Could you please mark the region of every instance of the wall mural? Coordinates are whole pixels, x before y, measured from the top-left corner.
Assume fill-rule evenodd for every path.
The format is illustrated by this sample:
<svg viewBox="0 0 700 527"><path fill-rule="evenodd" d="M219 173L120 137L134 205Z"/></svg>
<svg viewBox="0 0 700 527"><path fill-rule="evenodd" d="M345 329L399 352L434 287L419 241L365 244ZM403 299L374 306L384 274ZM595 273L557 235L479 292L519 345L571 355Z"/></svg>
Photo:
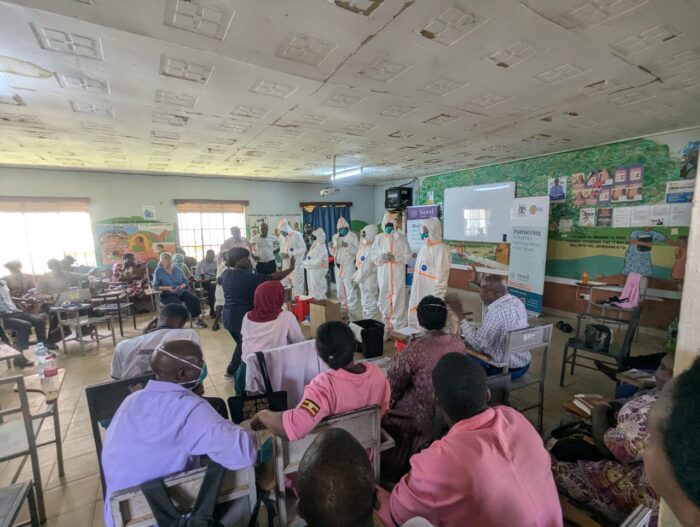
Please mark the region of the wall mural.
<svg viewBox="0 0 700 527"><path fill-rule="evenodd" d="M628 141L569 152L427 177L421 181L418 204L442 203L445 188L491 183L501 181L516 181L516 197L524 197L556 194L556 202L551 205L546 275L577 280L586 270L592 279L611 278L636 269L657 279L681 282L685 260L692 191L681 199L667 197L667 183L693 178L697 171L700 130L659 135L653 138ZM509 244L450 242L453 264L508 268ZM684 187L682 181L674 187Z"/></svg>

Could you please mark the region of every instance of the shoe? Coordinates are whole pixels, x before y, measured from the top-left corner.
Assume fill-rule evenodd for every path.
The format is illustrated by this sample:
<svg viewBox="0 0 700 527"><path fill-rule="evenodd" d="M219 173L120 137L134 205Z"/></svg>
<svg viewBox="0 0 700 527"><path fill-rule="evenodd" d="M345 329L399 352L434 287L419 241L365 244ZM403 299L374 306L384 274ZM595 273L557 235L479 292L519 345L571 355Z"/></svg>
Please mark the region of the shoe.
<svg viewBox="0 0 700 527"><path fill-rule="evenodd" d="M616 381L616 374L618 373L618 369L610 366L610 365L605 363L601 361L595 360L594 364L596 368L612 380Z"/></svg>
<svg viewBox="0 0 700 527"><path fill-rule="evenodd" d="M194 326L198 328L202 328L203 329L208 327L208 325L201 319L194 322Z"/></svg>
<svg viewBox="0 0 700 527"><path fill-rule="evenodd" d="M571 333L573 332L573 328L570 324L566 323L563 323L563 325L561 329L564 333Z"/></svg>
<svg viewBox="0 0 700 527"><path fill-rule="evenodd" d="M58 350L58 346L54 343L47 341L43 343L48 350Z"/></svg>
<svg viewBox="0 0 700 527"><path fill-rule="evenodd" d="M220 328L219 322L217 321L215 321L212 326L212 331L218 331Z"/></svg>
<svg viewBox="0 0 700 527"><path fill-rule="evenodd" d="M16 357L13 361L14 366L22 368L26 368L35 366L35 363L29 360L26 357L22 356L20 357Z"/></svg>

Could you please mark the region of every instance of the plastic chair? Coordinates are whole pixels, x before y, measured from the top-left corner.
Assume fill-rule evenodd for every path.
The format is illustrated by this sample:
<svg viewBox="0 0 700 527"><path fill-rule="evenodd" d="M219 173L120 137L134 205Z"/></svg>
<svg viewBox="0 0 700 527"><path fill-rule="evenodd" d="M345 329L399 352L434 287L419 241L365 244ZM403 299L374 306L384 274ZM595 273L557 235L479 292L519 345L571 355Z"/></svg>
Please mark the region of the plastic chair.
<svg viewBox="0 0 700 527"><path fill-rule="evenodd" d="M37 447L36 438L44 418L34 419L31 414L24 379L22 375L0 378L0 385L15 385L20 405L0 410L0 463L21 457L25 458L20 465L10 483L15 482L24 466L27 455L31 461L36 497L39 521L44 524L46 518L42 482ZM22 419L4 420L7 415L22 414Z"/></svg>
<svg viewBox="0 0 700 527"><path fill-rule="evenodd" d="M597 351L585 346L585 328L588 323L606 323L617 324L621 323L619 319L597 316L586 313L582 313L577 316L576 333L574 337L570 338L564 346L560 376L560 386L564 386L567 363L571 365L570 374L573 375L576 366L597 371L597 368L583 364L579 361L584 360L590 361L599 360L615 367L622 365L630 355L633 342L638 329L641 316L641 307L633 311L631 317L628 321L627 330L622 343L617 347L613 341L608 352ZM574 352L569 354L570 347Z"/></svg>
<svg viewBox="0 0 700 527"><path fill-rule="evenodd" d="M112 419L124 399L132 393L144 388L148 381L155 378L154 373L142 376L116 381L111 381L89 386L85 388L87 402L98 461L102 483L102 491L104 496L106 489L101 457L103 446L101 433L104 427L101 423L107 422Z"/></svg>
<svg viewBox="0 0 700 527"><path fill-rule="evenodd" d="M506 343L505 363L503 373L508 373L508 365L511 354L524 351L532 352L542 350L539 372L528 371L522 376L511 381L510 393L533 385L538 384L539 392L538 403L516 408L519 412L524 412L538 408L538 429L542 430L543 423L544 393L548 349L550 345L553 327L552 323L547 325L533 326L518 330L507 332Z"/></svg>

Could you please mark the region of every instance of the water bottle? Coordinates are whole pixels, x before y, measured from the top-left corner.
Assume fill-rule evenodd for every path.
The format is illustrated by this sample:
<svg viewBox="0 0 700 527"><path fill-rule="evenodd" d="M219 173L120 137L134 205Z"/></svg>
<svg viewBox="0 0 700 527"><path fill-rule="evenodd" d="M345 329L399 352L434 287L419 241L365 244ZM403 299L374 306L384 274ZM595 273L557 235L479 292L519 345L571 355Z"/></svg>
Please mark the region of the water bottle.
<svg viewBox="0 0 700 527"><path fill-rule="evenodd" d="M44 344L40 342L36 345L35 349L36 365L38 375L40 379L45 378L45 374L46 364L48 356L48 352Z"/></svg>

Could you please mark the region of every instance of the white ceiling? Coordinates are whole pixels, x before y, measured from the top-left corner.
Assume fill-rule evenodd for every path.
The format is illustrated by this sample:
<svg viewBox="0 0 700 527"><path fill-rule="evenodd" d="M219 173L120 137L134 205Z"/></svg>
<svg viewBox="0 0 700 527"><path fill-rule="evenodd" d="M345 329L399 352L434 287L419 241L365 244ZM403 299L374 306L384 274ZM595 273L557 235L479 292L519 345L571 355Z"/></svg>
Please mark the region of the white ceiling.
<svg viewBox="0 0 700 527"><path fill-rule="evenodd" d="M365 166L365 174L350 181L371 184L563 150L700 124L700 35L700 0L119 0L0 0L0 164L245 177L307 181L327 180L331 154L339 154L339 168Z"/></svg>

